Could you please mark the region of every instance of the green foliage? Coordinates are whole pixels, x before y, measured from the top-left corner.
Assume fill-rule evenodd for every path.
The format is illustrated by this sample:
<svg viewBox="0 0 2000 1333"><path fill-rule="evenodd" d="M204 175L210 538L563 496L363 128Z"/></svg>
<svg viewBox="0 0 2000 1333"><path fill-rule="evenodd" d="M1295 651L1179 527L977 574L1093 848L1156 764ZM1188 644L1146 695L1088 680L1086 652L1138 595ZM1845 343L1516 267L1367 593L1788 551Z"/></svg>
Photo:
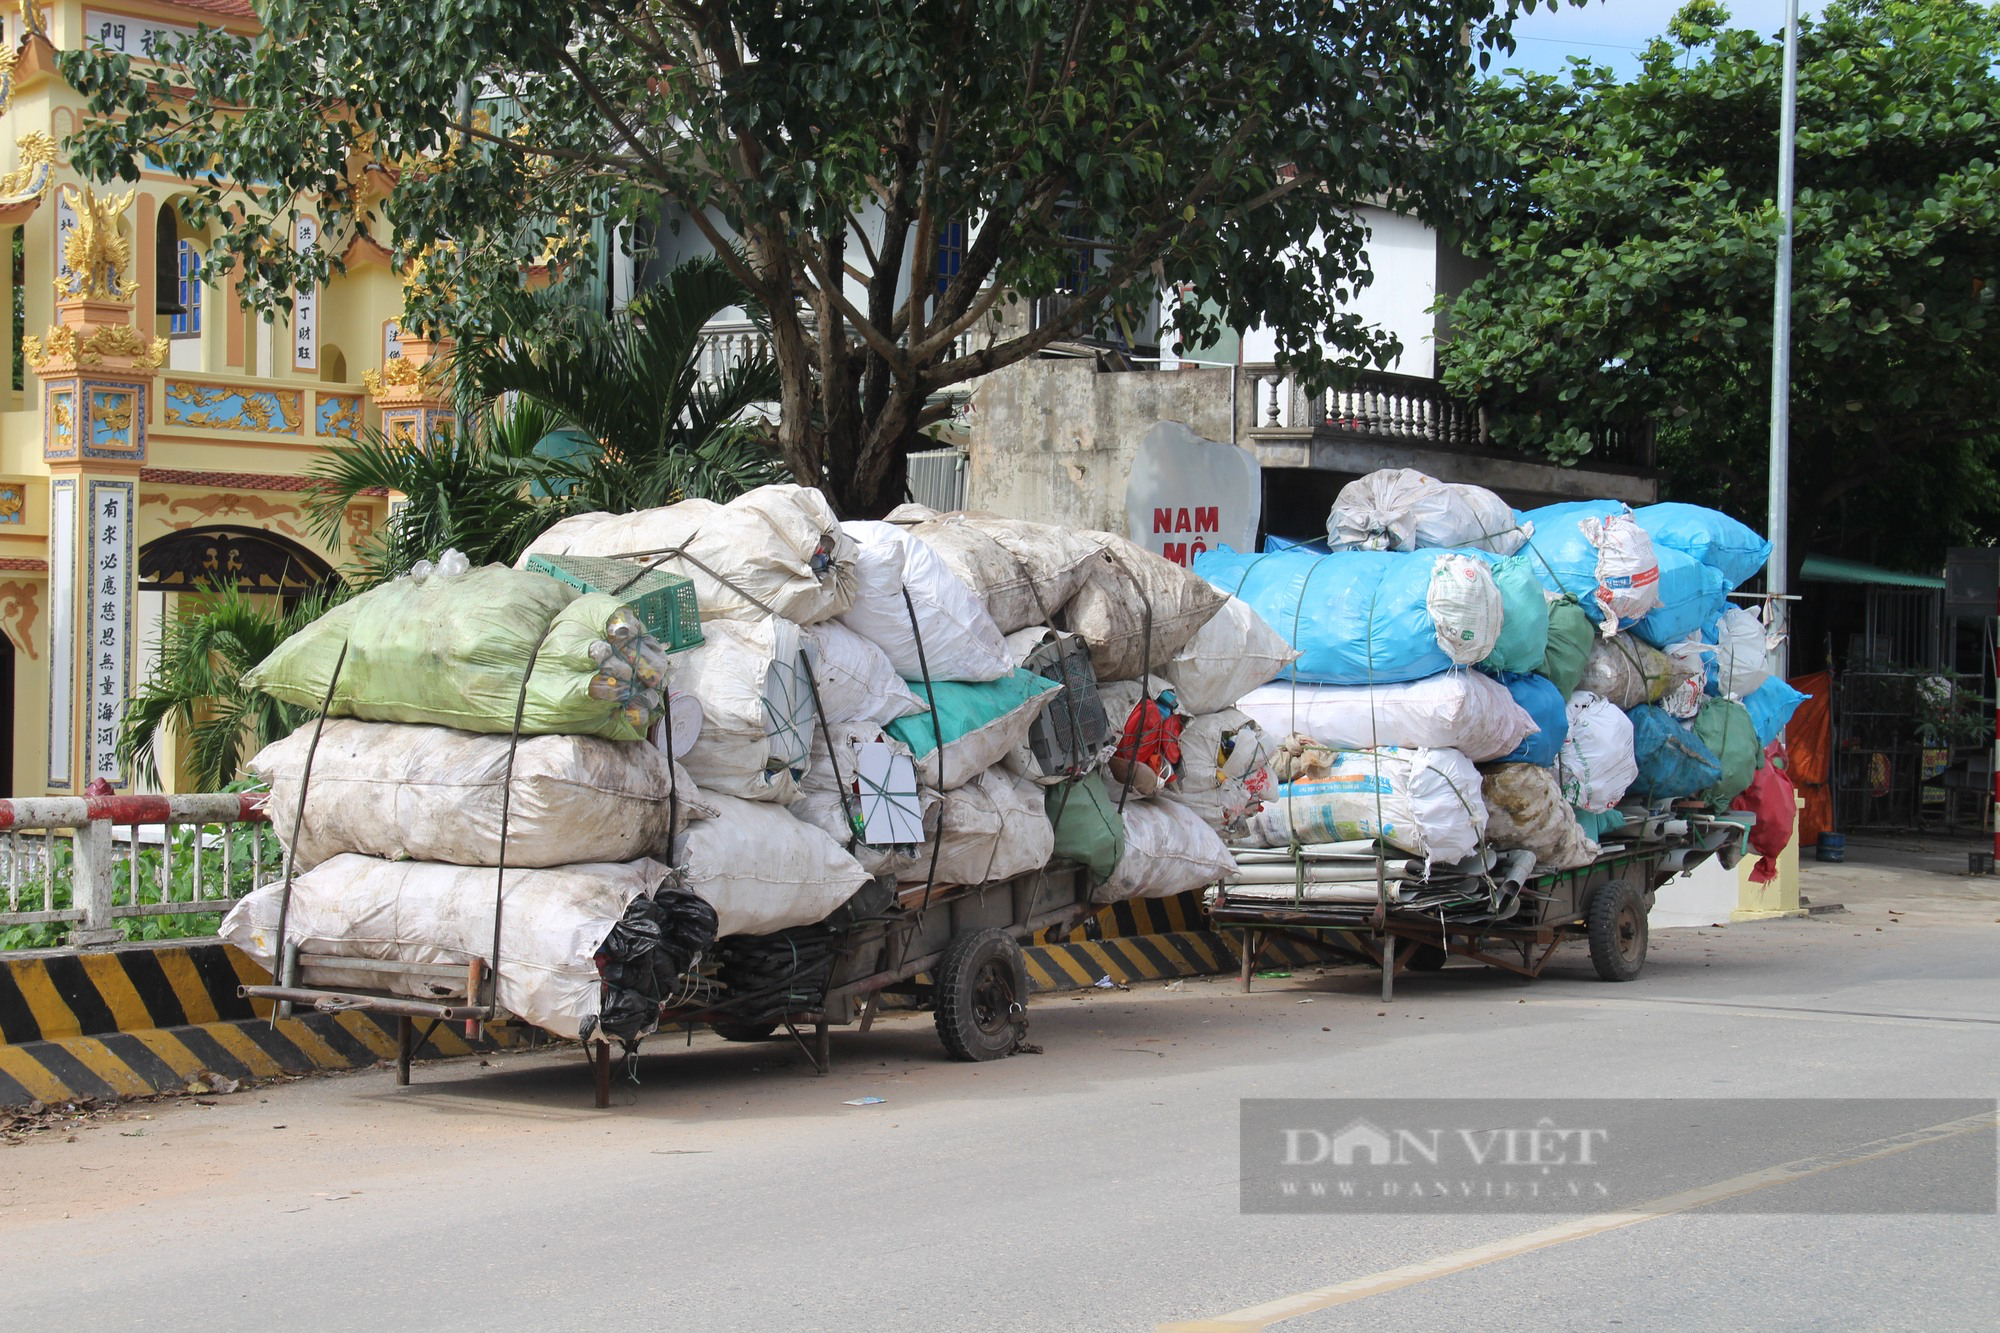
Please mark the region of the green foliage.
<svg viewBox="0 0 2000 1333"><path fill-rule="evenodd" d="M161 738L169 735L187 748L182 760L199 790L216 792L234 780L244 757L292 732L304 716L300 711L243 686L242 678L290 635L319 616L346 592L335 588L298 599L289 608L230 586L215 586L180 596L173 614L163 624L158 666L126 708L117 753L146 785L162 785L156 756Z"/></svg>
<svg viewBox="0 0 2000 1333"><path fill-rule="evenodd" d="M800 5L401 0L342 5L272 0L259 6L268 36L252 44L209 32L167 53L162 98L127 58L89 49L62 53L62 71L99 113L68 146L81 171L136 180L141 156L163 163L195 188L190 224L221 223L210 267L242 266L249 300L283 306L288 290L323 278L357 229L377 228L402 261L424 259L408 322L463 334L514 297L526 266L546 264L561 287L588 281L593 219L626 229L640 251L670 249L688 232L718 254L768 316L781 388L777 439L792 475L824 484L847 512L880 510L900 498L903 456L949 409L938 393L1085 329L1141 326L1161 290L1187 292L1167 313L1191 343L1261 321L1301 373L1325 379L1328 360L1386 361L1397 344L1353 313L1353 293L1369 281L1364 228L1347 206L1375 200L1441 220L1461 210L1473 156L1459 143L1470 71L1511 46L1505 0L1258 0L1169 4L978 0L956 5L839 0ZM324 243L303 256L287 243L291 217L309 207L323 220ZM1000 318L1011 300L1062 295L1061 313L1044 323ZM956 276L938 282L940 237L964 228ZM377 203L375 165L393 169L388 197Z"/></svg>
<svg viewBox="0 0 2000 1333"><path fill-rule="evenodd" d="M1727 24L1727 11L1709 2L1687 7L1628 84L1578 60L1565 78L1532 75L1482 84L1470 149L1493 156L1488 215L1470 235L1494 266L1448 310L1457 338L1441 351L1446 383L1490 407L1499 437L1570 463L1588 452L1591 428L1610 422L1656 419L1668 493L1752 516L1764 511L1770 381L1772 295L1780 217L1774 200L1783 43ZM1993 317L2000 256L2000 25L1993 8L1960 0L1837 0L1801 30L1792 399L1792 548L1933 569L1947 545L1992 539L2000 497L1994 458L2000 434L2000 323Z"/></svg>
<svg viewBox="0 0 2000 1333"><path fill-rule="evenodd" d="M748 358L709 383L701 379L699 328L721 310L744 302L743 290L722 263L708 259L679 266L614 317L605 318L548 293L515 293L495 305L495 324L471 330L453 359L468 428L419 448L374 431L333 447L309 468L308 511L317 536L337 547L349 505L368 494L388 490L405 498L394 517L351 553L356 584L366 588L406 572L417 562L456 548L474 565L513 563L534 538L563 517L590 511L630 512L693 497L724 500L785 476L751 408L776 397L776 375L768 358Z"/></svg>
<svg viewBox="0 0 2000 1333"><path fill-rule="evenodd" d="M178 826L171 839L171 856L165 847L141 844L137 854L139 894L144 903L195 901L195 840L202 840L201 896L211 899L238 899L257 887L256 865L268 876L278 866L279 844L268 828L259 833L248 825ZM23 834L20 844L22 854L20 910L42 910L44 885L51 887L50 907L65 911L73 905L74 846L68 838L56 838L50 847L33 835ZM147 941L215 936L223 916L220 911L119 918L127 940ZM0 950L59 947L67 943L70 926L59 921L0 927ZM122 905L131 899L132 859L129 844L114 860L114 899ZM228 840L228 877L224 881L224 838ZM261 860L253 842L261 838Z"/></svg>

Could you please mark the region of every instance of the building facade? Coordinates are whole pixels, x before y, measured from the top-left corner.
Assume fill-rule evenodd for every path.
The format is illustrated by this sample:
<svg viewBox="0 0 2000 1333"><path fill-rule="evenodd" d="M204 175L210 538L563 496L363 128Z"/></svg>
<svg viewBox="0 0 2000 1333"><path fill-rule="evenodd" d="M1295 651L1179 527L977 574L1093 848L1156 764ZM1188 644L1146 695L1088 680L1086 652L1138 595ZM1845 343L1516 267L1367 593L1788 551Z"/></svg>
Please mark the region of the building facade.
<svg viewBox="0 0 2000 1333"><path fill-rule="evenodd" d="M99 779L122 791L134 786L115 750L125 703L151 672L162 626L180 599L217 580L259 597L293 598L332 574L348 546L384 521L390 496L348 507L337 541L322 540L307 521L302 471L333 442L385 423L413 434L433 422L399 338L403 286L387 251L363 238L345 249L346 271L315 291L295 293L292 317L271 320L242 310L234 278L208 286L194 272L211 238L181 221L179 180L155 171L113 188L79 178L61 149L88 111L57 70L55 52L95 43L142 58L160 38L205 24L253 35L257 25L247 0L198 0L175 4L31 0L6 18L0 46L0 212L13 263L0 271L14 315L0 347L13 378L0 378L0 632L0 794L76 793ZM316 219L300 217L292 240L301 247L321 244ZM162 783L176 786L176 756L161 754Z"/></svg>

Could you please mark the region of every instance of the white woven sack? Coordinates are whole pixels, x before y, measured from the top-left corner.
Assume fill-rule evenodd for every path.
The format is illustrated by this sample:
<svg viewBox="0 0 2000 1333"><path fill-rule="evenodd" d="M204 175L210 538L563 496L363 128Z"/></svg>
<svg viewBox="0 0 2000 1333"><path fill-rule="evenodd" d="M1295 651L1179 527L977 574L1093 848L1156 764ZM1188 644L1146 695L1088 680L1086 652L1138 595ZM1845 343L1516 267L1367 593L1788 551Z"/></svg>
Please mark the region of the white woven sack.
<svg viewBox="0 0 2000 1333"><path fill-rule="evenodd" d="M703 624L721 619L757 619L774 614L804 625L832 618L848 610L855 596L854 543L843 533L823 495L817 489L787 484L758 487L723 505L701 499L628 514L588 513L560 521L530 544L516 565L521 569L536 553L635 557L693 581ZM668 557L643 554L670 550L679 553Z"/></svg>
<svg viewBox="0 0 2000 1333"><path fill-rule="evenodd" d="M1725 611L1719 622L1715 658L1720 690L1724 696L1743 699L1769 680L1767 632L1763 621L1751 610L1733 607Z"/></svg>
<svg viewBox="0 0 2000 1333"><path fill-rule="evenodd" d="M938 826L934 880L931 845L917 849L911 867L900 874L904 882L977 885L998 882L1037 870L1048 863L1054 851L1054 830L1045 811L1043 787L997 769L989 769L965 784L943 794Z"/></svg>
<svg viewBox="0 0 2000 1333"><path fill-rule="evenodd" d="M1525 541L1528 532L1515 520L1512 509L1493 492L1467 484L1442 482L1414 469L1381 469L1347 484L1338 494L1328 519L1328 539L1331 549L1415 550L1420 548L1481 549L1503 556L1514 554Z"/></svg>
<svg viewBox="0 0 2000 1333"><path fill-rule="evenodd" d="M1553 770L1530 764L1503 764L1486 771L1481 788L1488 812L1487 835L1492 847L1502 850L1522 849L1535 854L1537 870L1563 870L1579 868L1594 862L1602 849L1582 830Z"/></svg>
<svg viewBox="0 0 2000 1333"><path fill-rule="evenodd" d="M921 681L927 668L932 680L991 681L1006 675L1013 668L999 629L971 588L923 541L904 528L887 522L851 521L840 525L857 546L854 604L839 618L844 625L877 644L900 676Z"/></svg>
<svg viewBox="0 0 2000 1333"><path fill-rule="evenodd" d="M497 865L510 737L433 727L334 718L320 732L297 841L288 848L302 871L345 851L390 860L414 860L473 866ZM619 862L668 853L676 830L669 827L669 791L677 775L679 822L715 815L690 780L653 744L578 736L542 735L521 738L513 759L507 811L506 864L540 868L572 863L581 854ZM290 843L312 730L310 725L267 747L245 766L272 789L267 808L280 839Z"/></svg>
<svg viewBox="0 0 2000 1333"><path fill-rule="evenodd" d="M1632 721L1614 703L1586 690L1572 695L1567 706L1569 732L1559 754L1556 772L1565 800L1582 811L1603 812L1615 808L1638 776Z"/></svg>
<svg viewBox="0 0 2000 1333"><path fill-rule="evenodd" d="M1158 673L1174 686L1182 706L1194 713L1210 713L1234 706L1245 694L1275 679L1299 654L1244 601L1230 596L1218 611Z"/></svg>
<svg viewBox="0 0 2000 1333"><path fill-rule="evenodd" d="M685 871L685 887L707 901L717 912L719 936L764 934L821 921L873 877L827 832L796 819L783 807L724 796L716 798L718 817L697 823L677 841L675 860Z"/></svg>
<svg viewBox="0 0 2000 1333"><path fill-rule="evenodd" d="M860 811L858 795L850 791L845 802L836 790L807 790L784 809L791 816L824 832L851 855L871 875L904 876L927 861L927 852L920 855L921 844L873 845L862 842L849 819ZM938 815L938 801L936 793L923 793L926 830L934 831Z"/></svg>
<svg viewBox="0 0 2000 1333"><path fill-rule="evenodd" d="M1455 670L1412 682L1372 686L1320 686L1279 682L1254 690L1237 705L1275 738L1299 733L1334 749L1357 750L1385 747L1457 749L1476 763L1506 757L1539 728L1503 685L1478 672Z"/></svg>
<svg viewBox="0 0 2000 1333"><path fill-rule="evenodd" d="M1216 791L1228 783L1241 780L1266 766L1276 746L1264 727L1242 710L1229 709L1187 718L1181 733L1182 761L1177 789L1189 795Z"/></svg>
<svg viewBox="0 0 2000 1333"><path fill-rule="evenodd" d="M1158 799L1174 802L1193 812L1206 824L1226 839L1239 836L1246 831L1248 818L1261 809L1273 785L1268 770L1259 769L1248 778L1231 778L1218 787L1197 792L1169 789L1160 792Z"/></svg>
<svg viewBox="0 0 2000 1333"><path fill-rule="evenodd" d="M1110 877L1092 891L1092 901L1103 904L1134 898L1167 898L1217 883L1235 870L1235 861L1222 837L1192 808L1169 800L1128 800L1124 806L1125 848ZM1114 806L1118 795L1115 785L1105 784Z"/></svg>
<svg viewBox="0 0 2000 1333"><path fill-rule="evenodd" d="M1079 535L1103 548L1085 565L1082 583L1063 611L1067 628L1088 642L1093 665L1099 680L1129 679L1166 666L1221 607L1228 596L1187 569L1110 532L1087 531Z"/></svg>
<svg viewBox="0 0 2000 1333"><path fill-rule="evenodd" d="M1425 597L1440 648L1458 665L1471 666L1490 656L1500 633L1504 611L1503 600L1488 564L1475 556L1441 555L1436 560Z"/></svg>
<svg viewBox="0 0 2000 1333"><path fill-rule="evenodd" d="M806 659L812 647L800 627L787 620L768 618L758 621L719 621L703 624L704 644L676 657L675 687L698 698L703 716L700 734L682 761L704 790L746 799L785 803L795 798L808 765L816 719Z"/></svg>
<svg viewBox="0 0 2000 1333"><path fill-rule="evenodd" d="M839 621L826 621L807 628L804 632L818 650L813 656L814 679L820 707L829 721L885 724L897 718L927 711L927 704L909 689L880 648Z"/></svg>
<svg viewBox="0 0 2000 1333"><path fill-rule="evenodd" d="M1459 861L1477 850L1486 832L1486 808L1481 796L1479 771L1460 753L1447 749L1384 749L1319 753L1311 778L1279 786L1258 813L1250 817L1244 841L1252 846L1285 847L1294 844L1378 838L1415 856L1447 863Z"/></svg>
<svg viewBox="0 0 2000 1333"><path fill-rule="evenodd" d="M1581 532L1597 551L1596 584L1591 595L1603 612L1598 631L1606 638L1635 623L1659 605L1659 568L1650 538L1629 510L1600 519L1587 517L1578 521Z"/></svg>
<svg viewBox="0 0 2000 1333"><path fill-rule="evenodd" d="M345 958L459 966L492 956L497 870L342 854L293 879L285 933L286 944ZM592 956L634 898L650 893L672 873L660 861L641 859L621 864L595 863L505 871L497 995L502 1010L562 1037L578 1037L583 1021L599 1013L600 980ZM220 935L269 970L273 969L282 884L273 882L244 897L223 920ZM424 981L404 972L387 971L354 977L356 986L429 1000Z"/></svg>
<svg viewBox="0 0 2000 1333"><path fill-rule="evenodd" d="M1069 602L1084 578L1087 564L1100 549L1096 543L1063 527L981 513L957 512L926 520L911 529L978 596L1002 634L1049 621L1054 612Z"/></svg>

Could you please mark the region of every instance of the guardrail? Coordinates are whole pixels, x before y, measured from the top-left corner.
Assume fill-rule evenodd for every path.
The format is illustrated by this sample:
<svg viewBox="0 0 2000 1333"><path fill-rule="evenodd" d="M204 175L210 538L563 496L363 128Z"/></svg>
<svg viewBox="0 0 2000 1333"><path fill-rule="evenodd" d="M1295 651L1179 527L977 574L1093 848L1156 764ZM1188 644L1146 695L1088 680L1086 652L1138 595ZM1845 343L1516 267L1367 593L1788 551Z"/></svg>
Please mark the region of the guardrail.
<svg viewBox="0 0 2000 1333"><path fill-rule="evenodd" d="M215 795L46 797L0 800L0 881L4 881L4 910L0 910L0 943L13 927L68 924L67 943L77 947L102 947L125 939L124 921L222 912L262 881L267 864L275 871L282 861L275 839L266 844L265 792Z"/></svg>

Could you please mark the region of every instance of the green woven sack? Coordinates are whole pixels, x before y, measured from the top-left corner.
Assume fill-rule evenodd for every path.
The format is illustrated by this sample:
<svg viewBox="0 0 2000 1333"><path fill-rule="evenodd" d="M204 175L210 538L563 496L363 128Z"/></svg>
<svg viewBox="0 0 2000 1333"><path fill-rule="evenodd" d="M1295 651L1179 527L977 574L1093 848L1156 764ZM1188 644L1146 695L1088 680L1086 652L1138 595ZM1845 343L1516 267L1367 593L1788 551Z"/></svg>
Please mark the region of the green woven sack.
<svg viewBox="0 0 2000 1333"><path fill-rule="evenodd" d="M482 733L511 732L523 673L538 646L522 719L523 734L578 734L633 741L644 736L619 699L593 697L591 686L600 669L591 645L604 642L620 603L606 594L586 594L544 575L491 565L458 576L397 579L342 604L287 640L245 678L244 683L286 703L317 710L324 700L344 642L348 649L328 715L392 722L438 725Z"/></svg>
<svg viewBox="0 0 2000 1333"><path fill-rule="evenodd" d="M1566 597L1548 604L1547 623L1547 647L1537 672L1556 684L1566 698L1574 694L1582 677L1597 632L1577 599Z"/></svg>
<svg viewBox="0 0 2000 1333"><path fill-rule="evenodd" d="M1722 779L1702 794L1702 799L1717 809L1724 809L1749 786L1755 775L1760 753L1753 721L1747 709L1738 701L1709 696L1703 700L1693 726L1694 732L1721 761Z"/></svg>
<svg viewBox="0 0 2000 1333"><path fill-rule="evenodd" d="M1527 556L1513 556L1494 563L1492 573L1502 599L1503 611L1502 628L1492 651L1480 665L1495 672L1531 673L1537 671L1547 655L1550 623L1549 604L1542 585Z"/></svg>
<svg viewBox="0 0 2000 1333"><path fill-rule="evenodd" d="M1125 850L1125 829L1115 800L1094 773L1073 783L1048 789L1044 806L1056 832L1053 857L1086 867L1094 887L1110 878Z"/></svg>

